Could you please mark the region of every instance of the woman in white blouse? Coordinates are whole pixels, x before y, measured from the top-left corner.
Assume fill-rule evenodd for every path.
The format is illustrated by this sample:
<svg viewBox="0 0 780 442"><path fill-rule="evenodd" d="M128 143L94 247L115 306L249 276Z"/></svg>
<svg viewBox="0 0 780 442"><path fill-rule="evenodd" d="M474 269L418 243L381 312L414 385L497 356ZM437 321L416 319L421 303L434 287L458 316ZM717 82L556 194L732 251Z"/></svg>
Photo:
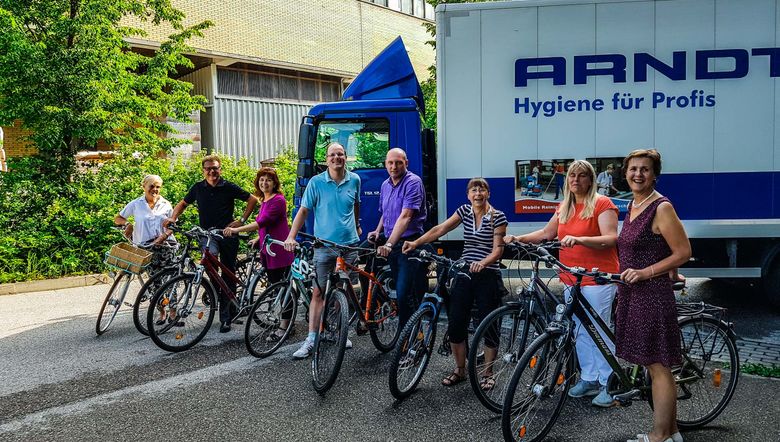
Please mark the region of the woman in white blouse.
<svg viewBox="0 0 780 442"><path fill-rule="evenodd" d="M166 219L172 215L172 204L160 195L162 180L158 175L146 175L142 182L144 194L128 203L114 218L114 223L119 226L125 226L125 236L138 246L145 246L160 245L167 241L175 241L174 237L169 238L170 234L162 225L162 221ZM135 224L129 223L130 216L134 218Z"/></svg>

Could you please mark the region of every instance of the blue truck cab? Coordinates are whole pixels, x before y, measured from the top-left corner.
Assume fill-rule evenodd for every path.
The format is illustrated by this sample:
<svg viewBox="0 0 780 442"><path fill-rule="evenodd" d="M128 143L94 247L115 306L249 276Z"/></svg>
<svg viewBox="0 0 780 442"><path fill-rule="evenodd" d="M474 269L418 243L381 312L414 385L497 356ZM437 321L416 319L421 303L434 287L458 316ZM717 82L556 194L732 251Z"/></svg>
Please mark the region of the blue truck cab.
<svg viewBox="0 0 780 442"><path fill-rule="evenodd" d="M302 120L299 134L298 151L299 161L294 202L296 213L309 178L324 170L325 149L331 142L337 142L344 146L347 154L347 168L361 177L360 224L364 235L376 228L379 218L379 195L381 184L388 176L384 164L387 149L399 147L406 151L410 170L423 178L428 194L428 202L431 209L436 184L435 177L436 163L433 131L422 129L422 119L425 113L423 94L402 40L399 36L363 70L343 93L342 101L318 104ZM311 214L303 230L309 232L313 231L313 219ZM436 220L435 213L428 218Z"/></svg>

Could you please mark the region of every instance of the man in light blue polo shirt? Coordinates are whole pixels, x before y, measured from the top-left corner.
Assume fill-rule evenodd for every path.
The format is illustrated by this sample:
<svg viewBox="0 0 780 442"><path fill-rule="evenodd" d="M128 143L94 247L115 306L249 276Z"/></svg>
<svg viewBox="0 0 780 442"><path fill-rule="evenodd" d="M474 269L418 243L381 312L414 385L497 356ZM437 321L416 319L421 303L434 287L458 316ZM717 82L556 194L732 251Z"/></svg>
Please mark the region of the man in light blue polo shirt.
<svg viewBox="0 0 780 442"><path fill-rule="evenodd" d="M326 158L327 170L311 179L305 190L299 210L293 222L289 235L285 242L285 249L293 252L298 243L295 238L311 211L314 216L314 236L343 245L357 245L361 231L359 224L360 180L358 175L346 170L346 155L344 147L338 143L330 143L327 148ZM312 298L309 310L309 323L308 336L299 349L292 356L296 358L307 358L311 353L319 326L319 322L323 306L322 292L326 284L328 274L335 268L336 254L328 248L315 248L314 261L317 277L312 292ZM357 253L351 253L344 258L352 264L357 261ZM348 339L347 348L352 346Z"/></svg>

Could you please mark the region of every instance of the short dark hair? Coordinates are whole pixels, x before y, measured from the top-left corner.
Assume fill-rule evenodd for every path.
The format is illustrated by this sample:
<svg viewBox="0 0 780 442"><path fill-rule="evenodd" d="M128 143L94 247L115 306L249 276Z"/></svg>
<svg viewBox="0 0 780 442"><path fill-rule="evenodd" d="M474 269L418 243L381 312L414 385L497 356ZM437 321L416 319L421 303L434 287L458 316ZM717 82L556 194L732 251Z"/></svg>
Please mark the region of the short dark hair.
<svg viewBox="0 0 780 442"><path fill-rule="evenodd" d="M653 169L655 176L659 176L661 173L661 156L659 152L655 149L638 149L631 152L624 158L622 166L625 174L628 169L628 164L631 159L638 158L646 158L650 159L653 164Z"/></svg>
<svg viewBox="0 0 780 442"><path fill-rule="evenodd" d="M262 193L259 187L259 179L263 176L268 176L273 183L273 187L272 191L275 193L280 193L281 187L280 181L278 176L274 168L268 167L261 167L258 171L254 180L255 194L257 196L261 196Z"/></svg>

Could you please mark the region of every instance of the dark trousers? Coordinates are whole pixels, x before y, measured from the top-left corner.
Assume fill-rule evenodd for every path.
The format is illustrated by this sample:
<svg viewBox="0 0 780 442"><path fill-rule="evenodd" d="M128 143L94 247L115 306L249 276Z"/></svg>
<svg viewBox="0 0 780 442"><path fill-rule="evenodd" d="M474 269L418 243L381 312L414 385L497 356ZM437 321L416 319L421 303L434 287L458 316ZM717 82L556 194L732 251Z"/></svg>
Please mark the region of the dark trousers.
<svg viewBox="0 0 780 442"><path fill-rule="evenodd" d="M271 285L286 279L287 276L290 269L290 266L274 269L266 269L266 274L268 281L268 286L272 286ZM281 314L282 319L288 320L292 318L292 308L288 308L283 310Z"/></svg>
<svg viewBox="0 0 780 442"><path fill-rule="evenodd" d="M416 260L409 259L409 255L404 255L401 251L404 241L412 241L422 235L413 235L402 239L393 248L386 261L389 265L396 293L396 299L398 307L399 327L402 328L419 306L422 296L427 289L427 265ZM384 263L383 259L369 259L365 271L376 274ZM362 292L361 302L365 305L365 296L367 292L368 282L366 278L361 277L360 281ZM359 247L371 247L384 244L386 240L385 236L380 236L375 243L363 242ZM432 251L430 245L423 245L421 249Z"/></svg>
<svg viewBox="0 0 780 442"><path fill-rule="evenodd" d="M239 245L238 237L233 237L226 237L219 240L212 240L209 245L209 251L213 254L218 256L220 262L232 272L235 273L237 256ZM218 298L220 322L230 324L232 316L236 314L236 309L221 291L215 283L215 288L218 292ZM236 289L236 284L225 277L225 282L229 289L235 293ZM201 247L205 249L206 241L201 239Z"/></svg>
<svg viewBox="0 0 780 442"><path fill-rule="evenodd" d="M460 276L456 281L450 292L448 310L448 333L451 342L457 344L465 341L468 334L468 325L470 320L472 307L476 303L478 313L480 321L498 307L501 301L498 284L503 284L500 274L497 270L486 269L478 273L471 274L471 280ZM488 333L487 340L489 344L497 342L497 337L495 333Z"/></svg>
<svg viewBox="0 0 780 442"><path fill-rule="evenodd" d="M399 319L399 328L403 328L411 316L418 309L422 296L426 290L427 276L427 264L413 259L401 252L403 241L414 240L420 235L414 237L402 239L399 243L394 246L388 258L392 276L395 283L396 295Z"/></svg>

